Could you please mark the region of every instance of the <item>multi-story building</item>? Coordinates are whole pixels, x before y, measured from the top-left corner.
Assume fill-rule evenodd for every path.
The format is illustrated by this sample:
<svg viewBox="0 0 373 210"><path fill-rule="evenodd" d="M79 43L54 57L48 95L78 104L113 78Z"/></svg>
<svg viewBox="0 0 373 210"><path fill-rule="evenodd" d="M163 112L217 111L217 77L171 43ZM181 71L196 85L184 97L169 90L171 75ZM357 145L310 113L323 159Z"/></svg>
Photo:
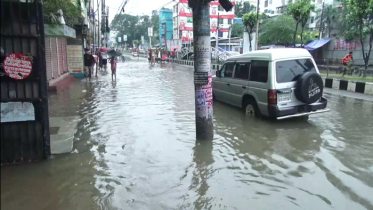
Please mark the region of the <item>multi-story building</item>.
<svg viewBox="0 0 373 210"><path fill-rule="evenodd" d="M276 16L284 14L288 5L297 1L298 0L261 0L260 2L260 6L259 8L261 13L265 13L270 16ZM326 5L339 5L341 2L341 0L316 0L311 2L316 5L316 10L321 9L323 3ZM315 19L316 13L312 11L311 16L311 17L309 21L308 28L312 28L311 29L316 27Z"/></svg>
<svg viewBox="0 0 373 210"><path fill-rule="evenodd" d="M179 0L173 7L173 35L174 39L181 39L184 41L193 41L193 17L191 9L188 5L188 0ZM210 2L210 16L211 36L214 37L218 36L222 38L227 38L228 36L229 27L233 24L234 14L234 6L231 11L226 12L221 6L217 0L213 0L215 1Z"/></svg>
<svg viewBox="0 0 373 210"><path fill-rule="evenodd" d="M173 17L172 19L173 13L171 9L161 9L159 12L159 32L160 46L165 46L165 40L168 40L173 39Z"/></svg>

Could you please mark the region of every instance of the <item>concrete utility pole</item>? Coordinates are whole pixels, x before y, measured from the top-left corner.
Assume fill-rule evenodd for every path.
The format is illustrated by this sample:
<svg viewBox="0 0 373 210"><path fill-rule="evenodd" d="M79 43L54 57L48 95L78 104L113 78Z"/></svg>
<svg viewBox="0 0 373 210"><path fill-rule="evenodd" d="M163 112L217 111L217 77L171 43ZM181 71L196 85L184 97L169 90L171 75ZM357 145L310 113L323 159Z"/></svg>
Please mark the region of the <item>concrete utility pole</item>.
<svg viewBox="0 0 373 210"><path fill-rule="evenodd" d="M323 23L323 19L324 7L324 3L326 2L323 2L322 7L321 17L320 21L319 34L319 41L321 38L321 32Z"/></svg>
<svg viewBox="0 0 373 210"><path fill-rule="evenodd" d="M196 0L192 1L189 1L189 6L193 7L193 21L194 43L194 70L195 98L196 133L197 139L204 139L213 140L213 108L212 85L211 58L210 57L211 49L210 26L210 22L209 1L201 1Z"/></svg>
<svg viewBox="0 0 373 210"><path fill-rule="evenodd" d="M258 50L258 46L259 32L259 21L260 23L259 16L259 10L260 0L258 0L257 3L257 23L256 30L255 45L255 50Z"/></svg>

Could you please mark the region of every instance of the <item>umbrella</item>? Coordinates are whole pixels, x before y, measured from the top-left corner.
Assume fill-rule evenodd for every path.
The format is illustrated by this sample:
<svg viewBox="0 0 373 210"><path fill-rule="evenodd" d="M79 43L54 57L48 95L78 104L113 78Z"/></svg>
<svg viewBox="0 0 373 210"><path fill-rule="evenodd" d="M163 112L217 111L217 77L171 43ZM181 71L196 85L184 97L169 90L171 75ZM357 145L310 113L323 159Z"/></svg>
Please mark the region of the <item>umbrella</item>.
<svg viewBox="0 0 373 210"><path fill-rule="evenodd" d="M123 54L120 52L116 51L112 49L112 50L107 51L107 55L111 57L114 56L120 56Z"/></svg>
<svg viewBox="0 0 373 210"><path fill-rule="evenodd" d="M101 48L100 49L101 52L106 52L110 50L109 48L103 47Z"/></svg>

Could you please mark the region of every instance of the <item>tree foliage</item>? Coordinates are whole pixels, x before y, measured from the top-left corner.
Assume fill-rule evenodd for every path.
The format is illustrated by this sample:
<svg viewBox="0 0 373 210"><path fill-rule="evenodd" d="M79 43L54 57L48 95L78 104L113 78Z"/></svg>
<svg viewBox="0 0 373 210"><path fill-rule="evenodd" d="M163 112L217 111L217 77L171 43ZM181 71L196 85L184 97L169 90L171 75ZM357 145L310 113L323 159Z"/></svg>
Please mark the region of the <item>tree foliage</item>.
<svg viewBox="0 0 373 210"><path fill-rule="evenodd" d="M69 22L73 24L77 24L79 20L80 17L81 19L81 10L80 6L75 6L72 2L71 0L43 0L43 9L44 15L48 16L52 13L53 14L57 12L57 10L62 9L64 18L67 22Z"/></svg>
<svg viewBox="0 0 373 210"><path fill-rule="evenodd" d="M244 27L243 23L234 23L232 26L231 37L242 37L243 35L244 29L245 31L245 25Z"/></svg>
<svg viewBox="0 0 373 210"><path fill-rule="evenodd" d="M352 36L357 35L362 47L362 52L365 65L364 77L366 76L366 72L369 60L373 45L373 0L346 0L345 3L348 13L346 17L347 22L349 30L347 30L346 34L350 34ZM368 52L365 52L364 40L368 35L369 43Z"/></svg>
<svg viewBox="0 0 373 210"><path fill-rule="evenodd" d="M294 46L296 45L296 41L298 29L299 26L301 26L301 31L300 36L301 40L301 44L303 44L303 33L305 26L307 22L310 17L311 12L315 10L315 5L311 3L311 0L299 0L294 3L288 5L288 13L292 16L296 23L295 31L293 37Z"/></svg>
<svg viewBox="0 0 373 210"><path fill-rule="evenodd" d="M274 19L270 19L265 22L261 27L262 28L262 32L260 33L259 40L258 40L260 45L269 45L273 44L278 45L291 45L293 42L293 38L292 34L294 33L295 29L296 22L295 21L292 17L284 15L282 15Z"/></svg>
<svg viewBox="0 0 373 210"><path fill-rule="evenodd" d="M339 25L340 25L340 19L342 22L344 18L343 17L339 17L338 13L340 12L338 8L334 7L332 6L334 5L328 5L323 8L325 9L320 9L316 10L316 14L315 18L316 26L319 30L320 27L321 29L322 34L328 34L328 37L331 37L331 31Z"/></svg>
<svg viewBox="0 0 373 210"><path fill-rule="evenodd" d="M149 40L148 31L148 27L153 27L153 37L156 36L156 38L157 38L159 31L159 18L157 15L150 17L146 15L140 16L135 16L127 14L117 14L111 23L111 29L118 32L116 37L123 37L123 35L127 35L127 43L131 43L136 40L141 40L141 36L144 36L145 40ZM153 40L156 40L152 38L152 43L155 44Z"/></svg>
<svg viewBox="0 0 373 210"><path fill-rule="evenodd" d="M245 28L249 35L250 48L250 52L252 49L252 43L251 45L252 39L252 34L256 25L257 21L257 16L256 12L252 12L244 14L242 18Z"/></svg>
<svg viewBox="0 0 373 210"><path fill-rule="evenodd" d="M256 9L255 6L250 4L250 2L247 2L247 1L243 3L241 1L237 1L236 4L235 9L235 13L236 17L242 18L244 14L248 13L255 10Z"/></svg>

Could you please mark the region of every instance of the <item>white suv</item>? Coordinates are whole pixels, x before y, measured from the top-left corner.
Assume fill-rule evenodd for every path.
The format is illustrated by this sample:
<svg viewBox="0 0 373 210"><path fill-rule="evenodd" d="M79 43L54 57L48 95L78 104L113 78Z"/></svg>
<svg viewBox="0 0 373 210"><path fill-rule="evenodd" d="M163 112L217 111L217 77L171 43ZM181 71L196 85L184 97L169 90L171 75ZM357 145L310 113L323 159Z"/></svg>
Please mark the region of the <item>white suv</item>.
<svg viewBox="0 0 373 210"><path fill-rule="evenodd" d="M213 77L213 95L214 99L242 108L248 114L259 116L263 115L272 118L281 119L304 116L308 119L308 115L330 111L326 109L327 101L323 96L323 82L316 65L312 57L308 51L304 49L270 49L266 50L256 51L237 56L231 57L227 60L220 70L216 71L216 77Z"/></svg>

